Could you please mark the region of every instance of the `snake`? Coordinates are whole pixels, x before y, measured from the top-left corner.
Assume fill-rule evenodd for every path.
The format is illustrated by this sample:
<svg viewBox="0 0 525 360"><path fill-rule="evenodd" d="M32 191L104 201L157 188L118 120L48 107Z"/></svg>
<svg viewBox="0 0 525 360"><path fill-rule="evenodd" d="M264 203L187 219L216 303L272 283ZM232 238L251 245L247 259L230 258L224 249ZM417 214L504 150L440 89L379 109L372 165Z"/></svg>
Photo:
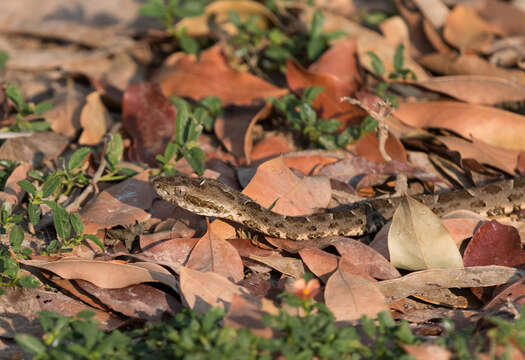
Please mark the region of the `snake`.
<svg viewBox="0 0 525 360"><path fill-rule="evenodd" d="M345 210L328 212L302 216L288 216L277 213L265 208L244 194L214 179L201 177L194 178L180 175L165 177L158 177L153 180L153 187L160 198L196 214L223 219L241 224L250 229L274 237L299 241L313 239L337 236L357 237L378 231L393 214L405 197L397 197L370 199L349 204ZM467 209L489 218L519 214L525 207L525 176L497 181L478 187L441 193L415 195L415 199L428 206L436 215L441 216L455 209Z"/></svg>

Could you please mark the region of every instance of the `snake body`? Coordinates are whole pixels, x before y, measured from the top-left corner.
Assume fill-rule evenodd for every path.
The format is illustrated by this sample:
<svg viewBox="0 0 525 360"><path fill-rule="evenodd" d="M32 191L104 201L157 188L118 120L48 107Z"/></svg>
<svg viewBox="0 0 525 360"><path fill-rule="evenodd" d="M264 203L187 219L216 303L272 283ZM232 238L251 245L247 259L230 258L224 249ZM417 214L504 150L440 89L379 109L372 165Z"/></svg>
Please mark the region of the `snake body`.
<svg viewBox="0 0 525 360"><path fill-rule="evenodd" d="M266 209L245 195L229 187L217 180L205 178L191 178L180 175L168 177L159 177L153 180L154 189L161 198L192 212L197 214L225 219L241 224L253 230L275 237L297 240L303 240L333 236L359 236L379 230L385 218L390 218L402 200L402 196L383 199L374 199L351 204L348 210L343 211L302 216L285 216ZM414 196L417 200L428 206L439 216L455 209L468 209L488 217L508 216L525 208L525 177L499 181L480 187L438 194Z"/></svg>

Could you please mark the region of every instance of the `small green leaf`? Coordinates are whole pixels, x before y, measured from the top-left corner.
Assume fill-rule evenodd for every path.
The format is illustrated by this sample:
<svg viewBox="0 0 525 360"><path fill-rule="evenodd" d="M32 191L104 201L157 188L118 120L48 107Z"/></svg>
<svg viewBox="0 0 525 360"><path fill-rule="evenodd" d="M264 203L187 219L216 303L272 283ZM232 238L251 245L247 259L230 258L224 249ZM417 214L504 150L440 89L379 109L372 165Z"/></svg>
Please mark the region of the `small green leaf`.
<svg viewBox="0 0 525 360"><path fill-rule="evenodd" d="M74 231L76 235L82 235L84 231L84 225L80 216L76 213L70 215L70 221Z"/></svg>
<svg viewBox="0 0 525 360"><path fill-rule="evenodd" d="M319 121L318 129L323 132L329 133L333 133L334 132L341 126L341 122L335 119L330 119L328 120L323 120Z"/></svg>
<svg viewBox="0 0 525 360"><path fill-rule="evenodd" d="M38 338L28 334L15 334L14 338L18 345L28 352L35 355L44 354L48 351L46 347Z"/></svg>
<svg viewBox="0 0 525 360"><path fill-rule="evenodd" d="M326 48L327 46L327 42L325 38L311 38L307 45L307 54L308 60L312 61L316 59Z"/></svg>
<svg viewBox="0 0 525 360"><path fill-rule="evenodd" d="M203 125L197 123L197 121L196 121L192 119L192 120L189 125L188 133L186 143L191 142L197 142L199 137L203 130Z"/></svg>
<svg viewBox="0 0 525 360"><path fill-rule="evenodd" d="M318 10L316 10L314 14L313 14L310 33L310 37L316 39L321 37L324 21L324 16L322 12Z"/></svg>
<svg viewBox="0 0 525 360"><path fill-rule="evenodd" d="M53 239L46 248L47 251L50 252L54 252L56 248L57 249L59 244L58 240L54 239Z"/></svg>
<svg viewBox="0 0 525 360"><path fill-rule="evenodd" d="M51 126L51 123L46 121L31 121L30 123L29 121L31 131L36 132L40 132L48 130Z"/></svg>
<svg viewBox="0 0 525 360"><path fill-rule="evenodd" d="M9 58L10 58L8 53L5 51L1 51L0 49L0 70L5 70L7 62L8 62Z"/></svg>
<svg viewBox="0 0 525 360"><path fill-rule="evenodd" d="M114 170L122 157L123 153L123 144L121 134L117 133L113 135L106 148L105 154L105 158L111 171Z"/></svg>
<svg viewBox="0 0 525 360"><path fill-rule="evenodd" d="M24 232L21 226L17 225L16 225L12 227L12 228L9 235L10 244L14 251L19 251L22 243L24 239Z"/></svg>
<svg viewBox="0 0 525 360"><path fill-rule="evenodd" d="M194 39L187 34L187 32L186 28L183 28L182 30L178 32L176 36L178 41L179 41L179 44L183 51L189 54L197 54L199 51L199 43Z"/></svg>
<svg viewBox="0 0 525 360"><path fill-rule="evenodd" d="M98 237L94 235L90 234L87 234L83 236L85 237L85 238L90 240L91 241L92 241L103 251L101 252L105 252L104 246Z"/></svg>
<svg viewBox="0 0 525 360"><path fill-rule="evenodd" d="M58 236L62 239L68 239L71 233L71 225L69 215L63 206L57 203L49 201L44 202L53 209L53 220L56 232ZM53 203L53 206L50 204Z"/></svg>
<svg viewBox="0 0 525 360"><path fill-rule="evenodd" d="M303 95L303 99L306 101L311 103L314 99L316 99L318 95L324 91L324 88L322 87L310 87L306 88Z"/></svg>
<svg viewBox="0 0 525 360"><path fill-rule="evenodd" d="M37 115L41 115L50 110L53 106L51 102L49 101L45 101L38 103L34 108L34 113Z"/></svg>
<svg viewBox="0 0 525 360"><path fill-rule="evenodd" d="M402 43L397 46L394 56L393 62L394 66L394 70L396 73L400 73L403 69L404 65L404 55L403 57L404 50L404 46Z"/></svg>
<svg viewBox="0 0 525 360"><path fill-rule="evenodd" d="M11 100L14 103L18 111L21 111L25 104L23 97L18 87L10 83L7 83L5 89L6 95L10 101Z"/></svg>
<svg viewBox="0 0 525 360"><path fill-rule="evenodd" d="M304 124L311 125L316 122L317 116L317 115L315 111L312 106L306 103L304 103L300 105L299 112L301 119Z"/></svg>
<svg viewBox="0 0 525 360"><path fill-rule="evenodd" d="M84 161L90 153L91 149L87 147L81 147L74 152L69 160L68 167L69 171L71 171L81 166Z"/></svg>
<svg viewBox="0 0 525 360"><path fill-rule="evenodd" d="M176 121L175 126L175 139L177 144L182 145L186 142L186 131L187 123L189 119L189 105L186 101L181 98L171 97L170 99L177 109Z"/></svg>
<svg viewBox="0 0 525 360"><path fill-rule="evenodd" d="M229 12L228 10L228 20L234 25L238 28L242 26L242 22L240 16L238 12L230 10Z"/></svg>
<svg viewBox="0 0 525 360"><path fill-rule="evenodd" d="M47 177L46 180L42 186L42 198L46 198L50 196L57 188L60 184L61 180L60 176L56 173L53 173Z"/></svg>
<svg viewBox="0 0 525 360"><path fill-rule="evenodd" d="M197 147L194 147L184 152L184 157L186 160L197 174L202 175L204 171L204 168L205 154L203 150Z"/></svg>
<svg viewBox="0 0 525 360"><path fill-rule="evenodd" d="M367 53L371 61L371 65L373 70L376 75L382 75L385 73L385 69L382 60L374 53L370 51L367 52Z"/></svg>
<svg viewBox="0 0 525 360"><path fill-rule="evenodd" d="M37 188L30 182L26 179L25 179L17 182L17 183L24 191L29 193L35 196L37 192Z"/></svg>
<svg viewBox="0 0 525 360"><path fill-rule="evenodd" d="M165 16L167 10L163 0L149 0L146 4L142 5L139 9L139 14L141 15L148 16L156 18L160 20L164 20Z"/></svg>
<svg viewBox="0 0 525 360"><path fill-rule="evenodd" d="M198 1L185 1L180 7L176 8L176 15L183 18L186 17L194 17L200 15L204 13L204 6L202 2Z"/></svg>
<svg viewBox="0 0 525 360"><path fill-rule="evenodd" d="M24 288L36 288L40 286L40 282L34 277L30 275L26 275L17 279L16 284Z"/></svg>
<svg viewBox="0 0 525 360"><path fill-rule="evenodd" d="M41 216L41 210L40 205L30 202L28 205L27 209L28 215L30 221L33 225L37 225L39 223Z"/></svg>
<svg viewBox="0 0 525 360"><path fill-rule="evenodd" d="M378 124L377 120L372 117L372 116L369 115L365 117L365 118L362 122L360 127L363 132L369 132L373 131L377 128Z"/></svg>
<svg viewBox="0 0 525 360"><path fill-rule="evenodd" d="M328 150L332 150L336 149L336 140L334 136L330 135L321 135L318 140L319 144L323 146L324 148Z"/></svg>

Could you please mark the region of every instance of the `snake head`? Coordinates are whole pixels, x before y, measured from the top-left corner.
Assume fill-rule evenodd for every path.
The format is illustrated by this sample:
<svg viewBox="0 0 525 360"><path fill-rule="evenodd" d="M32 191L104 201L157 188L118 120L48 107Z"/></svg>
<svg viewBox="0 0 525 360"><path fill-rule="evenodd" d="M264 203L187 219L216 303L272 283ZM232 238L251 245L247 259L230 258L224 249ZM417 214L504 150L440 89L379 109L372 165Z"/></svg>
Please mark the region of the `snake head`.
<svg viewBox="0 0 525 360"><path fill-rule="evenodd" d="M163 199L197 214L218 217L223 217L228 212L226 207L237 198L231 193L234 192L225 185L217 180L205 178L191 178L181 175L166 177L158 177L153 180L153 186L157 194Z"/></svg>

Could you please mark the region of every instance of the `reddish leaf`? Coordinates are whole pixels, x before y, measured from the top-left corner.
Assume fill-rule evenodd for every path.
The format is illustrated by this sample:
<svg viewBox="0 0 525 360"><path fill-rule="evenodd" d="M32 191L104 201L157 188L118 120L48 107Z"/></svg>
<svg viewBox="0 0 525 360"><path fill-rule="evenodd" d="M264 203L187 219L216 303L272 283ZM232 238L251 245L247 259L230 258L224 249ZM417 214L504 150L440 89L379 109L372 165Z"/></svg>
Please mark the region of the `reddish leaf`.
<svg viewBox="0 0 525 360"><path fill-rule="evenodd" d="M130 85L124 94L122 108L122 125L124 130L130 135L133 140L133 144L129 154L131 159L144 162L150 165L156 165L155 155L162 153L166 146L173 136L175 123L176 109L172 103L164 96L158 84L150 83L134 84Z"/></svg>
<svg viewBox="0 0 525 360"><path fill-rule="evenodd" d="M514 227L500 224L496 219L483 224L474 235L472 240L468 244L463 257L465 266L496 265L508 266L511 267L521 265L525 263L525 252L522 248L519 233Z"/></svg>

